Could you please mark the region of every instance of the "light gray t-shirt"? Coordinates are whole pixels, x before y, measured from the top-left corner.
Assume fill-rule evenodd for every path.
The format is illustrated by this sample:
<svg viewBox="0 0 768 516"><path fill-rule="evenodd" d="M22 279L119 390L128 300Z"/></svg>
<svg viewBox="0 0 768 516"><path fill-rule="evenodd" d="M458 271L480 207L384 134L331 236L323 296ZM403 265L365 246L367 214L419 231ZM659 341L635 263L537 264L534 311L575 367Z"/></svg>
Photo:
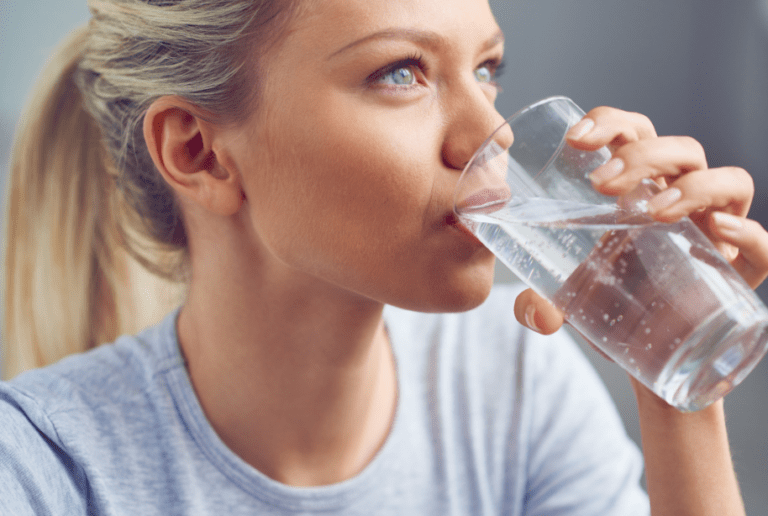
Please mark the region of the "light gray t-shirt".
<svg viewBox="0 0 768 516"><path fill-rule="evenodd" d="M639 485L642 465L640 453L626 435L607 392L575 344L563 332L546 338L524 330L512 318L515 290L499 286L483 306L465 314L420 314L387 307L385 318L397 361L399 393L397 412L390 435L373 461L356 477L334 485L312 488L294 488L276 482L255 470L226 447L208 423L191 387L178 347L175 326L177 310L154 328L21 376L0 386L0 515L271 515L316 514L370 515L648 515L648 499Z"/></svg>

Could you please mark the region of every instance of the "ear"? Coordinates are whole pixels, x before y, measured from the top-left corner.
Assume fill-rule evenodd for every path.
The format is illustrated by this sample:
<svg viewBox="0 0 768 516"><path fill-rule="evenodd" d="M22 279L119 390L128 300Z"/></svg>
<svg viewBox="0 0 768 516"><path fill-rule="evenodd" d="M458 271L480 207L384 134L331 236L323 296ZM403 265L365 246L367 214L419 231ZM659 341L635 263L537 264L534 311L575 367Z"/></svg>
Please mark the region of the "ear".
<svg viewBox="0 0 768 516"><path fill-rule="evenodd" d="M146 112L143 123L143 134L154 164L166 181L177 194L210 212L223 216L234 215L243 203L243 195L238 172L231 167L227 168L224 164L233 162L217 156L217 138L219 134L218 126L203 119L199 108L179 97L167 96L155 100Z"/></svg>

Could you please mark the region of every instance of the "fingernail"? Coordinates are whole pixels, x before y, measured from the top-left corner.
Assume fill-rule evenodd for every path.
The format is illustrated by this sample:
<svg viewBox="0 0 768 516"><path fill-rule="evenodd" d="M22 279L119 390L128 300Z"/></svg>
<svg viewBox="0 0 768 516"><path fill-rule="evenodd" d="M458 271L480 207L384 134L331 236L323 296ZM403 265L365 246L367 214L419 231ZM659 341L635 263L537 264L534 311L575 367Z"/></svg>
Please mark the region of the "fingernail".
<svg viewBox="0 0 768 516"><path fill-rule="evenodd" d="M566 138L572 140L577 140L581 138L590 132L595 125L594 121L588 118L584 118L573 126L566 134Z"/></svg>
<svg viewBox="0 0 768 516"><path fill-rule="evenodd" d="M525 311L525 321L528 328L541 334L541 329L536 325L535 320L536 309L535 309L534 305L529 305Z"/></svg>
<svg viewBox="0 0 768 516"><path fill-rule="evenodd" d="M722 212L713 212L712 216L716 224L720 229L728 231L737 231L743 228L743 223L741 219L733 215Z"/></svg>
<svg viewBox="0 0 768 516"><path fill-rule="evenodd" d="M599 167L590 174L589 178L594 183L600 185L621 174L625 166L623 160L619 158L613 158L605 164Z"/></svg>
<svg viewBox="0 0 768 516"><path fill-rule="evenodd" d="M669 207L681 199L683 193L677 188L671 187L656 195L648 201L648 208L651 213L654 213Z"/></svg>

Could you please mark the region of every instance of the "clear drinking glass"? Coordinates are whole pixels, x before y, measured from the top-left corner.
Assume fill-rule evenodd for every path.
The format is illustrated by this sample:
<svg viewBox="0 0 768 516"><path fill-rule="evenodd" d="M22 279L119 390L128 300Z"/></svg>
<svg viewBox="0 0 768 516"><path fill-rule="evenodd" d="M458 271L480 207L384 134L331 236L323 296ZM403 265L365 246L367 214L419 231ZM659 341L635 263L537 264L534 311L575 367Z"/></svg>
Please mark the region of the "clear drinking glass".
<svg viewBox="0 0 768 516"><path fill-rule="evenodd" d="M564 312L568 324L659 396L682 411L697 411L723 396L744 379L768 350L768 309L689 218L671 224L657 223L647 215L646 202L661 189L648 179L630 193L617 199L596 193L587 175L611 157L607 147L593 152L577 150L566 144L565 133L586 114L566 97L553 97L529 106L515 114L486 141L462 173L455 193L455 211L459 218L513 273Z"/></svg>

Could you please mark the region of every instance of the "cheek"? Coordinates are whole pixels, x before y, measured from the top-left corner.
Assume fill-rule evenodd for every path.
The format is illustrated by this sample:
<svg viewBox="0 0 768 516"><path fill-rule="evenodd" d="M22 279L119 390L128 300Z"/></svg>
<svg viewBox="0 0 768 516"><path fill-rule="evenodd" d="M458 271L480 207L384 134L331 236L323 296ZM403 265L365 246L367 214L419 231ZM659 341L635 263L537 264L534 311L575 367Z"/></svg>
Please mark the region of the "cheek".
<svg viewBox="0 0 768 516"><path fill-rule="evenodd" d="M370 222L398 219L398 223L404 223L412 217L420 217L420 212L429 202L435 173L440 163L432 157L435 155L426 130L416 131L404 129L401 124L387 124L385 119L366 118L356 119L339 115L324 118L324 123L318 127L300 127L300 134L290 139L306 143L293 149L291 173L296 174L297 190L306 198L317 198L319 203L306 204L303 208L322 209L322 214L346 226L355 227Z"/></svg>
<svg viewBox="0 0 768 516"><path fill-rule="evenodd" d="M285 261L305 269L343 267L350 273L357 269L363 275L366 267L379 267L401 255L415 252L414 246L423 238L425 219L430 213L435 174L441 165L432 138L423 123L416 128L400 123L389 124L386 118L344 116L336 114L289 125L273 123L271 134L265 139L266 157L260 170L260 180L253 182L253 218L269 247Z"/></svg>
<svg viewBox="0 0 768 516"><path fill-rule="evenodd" d="M493 259L490 253L453 234L456 230L437 227L452 204L452 184L458 176L446 171L439 153L439 124L423 124L414 130L400 124L343 122L338 116L318 129L316 123L282 127L258 150L251 150L251 167L246 180L249 214L260 246L292 268L371 298L412 310L433 311L457 311L476 306L487 296L493 277Z"/></svg>

